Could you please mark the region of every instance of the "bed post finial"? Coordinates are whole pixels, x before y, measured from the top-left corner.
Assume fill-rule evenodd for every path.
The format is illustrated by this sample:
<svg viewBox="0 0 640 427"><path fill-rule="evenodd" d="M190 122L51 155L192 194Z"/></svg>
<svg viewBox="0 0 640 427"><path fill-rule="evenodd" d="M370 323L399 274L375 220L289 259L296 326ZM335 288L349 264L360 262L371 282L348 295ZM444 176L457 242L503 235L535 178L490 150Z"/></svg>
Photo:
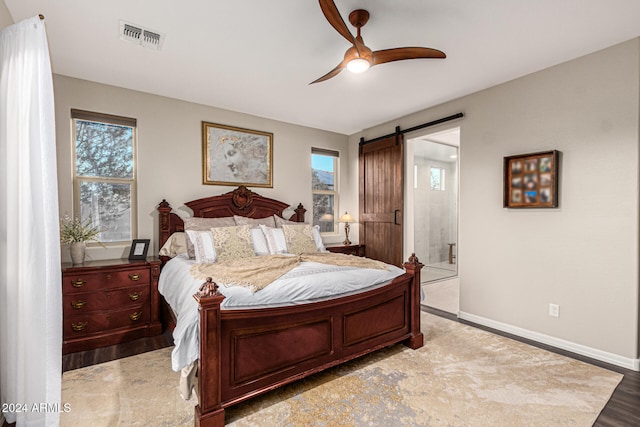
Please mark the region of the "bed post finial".
<svg viewBox="0 0 640 427"><path fill-rule="evenodd" d="M216 296L223 295L219 291L219 286L213 281L211 277L207 277L205 282L201 286L197 294L199 298Z"/></svg>
<svg viewBox="0 0 640 427"><path fill-rule="evenodd" d="M295 214L295 216L294 214L295 220L292 216L291 220L293 220L297 222L304 222L305 220L305 216L306 210L302 204L303 203L299 203L298 207L294 210Z"/></svg>
<svg viewBox="0 0 640 427"><path fill-rule="evenodd" d="M168 239L170 235L170 214L172 209L169 203L164 198L159 204L157 209L159 216L159 248L163 246Z"/></svg>
<svg viewBox="0 0 640 427"><path fill-rule="evenodd" d="M412 253L408 260L408 263L415 265L421 264L421 266L423 265L419 260L415 253Z"/></svg>

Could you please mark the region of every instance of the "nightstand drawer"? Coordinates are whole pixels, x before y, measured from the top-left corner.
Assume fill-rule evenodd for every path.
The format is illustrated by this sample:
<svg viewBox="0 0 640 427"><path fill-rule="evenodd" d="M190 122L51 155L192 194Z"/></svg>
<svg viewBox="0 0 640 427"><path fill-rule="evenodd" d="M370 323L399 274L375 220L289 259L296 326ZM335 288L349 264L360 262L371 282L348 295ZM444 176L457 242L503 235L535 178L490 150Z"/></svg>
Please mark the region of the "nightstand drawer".
<svg viewBox="0 0 640 427"><path fill-rule="evenodd" d="M149 284L143 284L126 288L101 291L102 292L68 294L63 296L63 304L65 314L73 315L102 310L108 310L122 308L129 306L138 306L150 303Z"/></svg>
<svg viewBox="0 0 640 427"><path fill-rule="evenodd" d="M133 286L139 284L148 284L150 281L150 275L149 268L142 268L136 268L123 270L103 271L88 273L71 273L63 275L63 293L92 292L112 288Z"/></svg>
<svg viewBox="0 0 640 427"><path fill-rule="evenodd" d="M132 307L125 310L121 310L108 312L101 312L84 315L73 315L65 316L63 330L64 339L72 339L91 334L115 329L125 327L131 327L148 323L150 318L149 307L143 306L141 307Z"/></svg>

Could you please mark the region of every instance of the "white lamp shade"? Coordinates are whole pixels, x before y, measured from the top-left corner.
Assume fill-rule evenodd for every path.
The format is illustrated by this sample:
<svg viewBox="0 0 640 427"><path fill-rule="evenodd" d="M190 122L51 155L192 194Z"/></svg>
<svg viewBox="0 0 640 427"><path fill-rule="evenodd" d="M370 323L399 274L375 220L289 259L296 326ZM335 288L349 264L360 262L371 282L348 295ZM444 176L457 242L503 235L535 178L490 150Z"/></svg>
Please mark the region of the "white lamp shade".
<svg viewBox="0 0 640 427"><path fill-rule="evenodd" d="M346 223L351 223L355 222L355 221L354 217L346 212L339 218L339 222Z"/></svg>

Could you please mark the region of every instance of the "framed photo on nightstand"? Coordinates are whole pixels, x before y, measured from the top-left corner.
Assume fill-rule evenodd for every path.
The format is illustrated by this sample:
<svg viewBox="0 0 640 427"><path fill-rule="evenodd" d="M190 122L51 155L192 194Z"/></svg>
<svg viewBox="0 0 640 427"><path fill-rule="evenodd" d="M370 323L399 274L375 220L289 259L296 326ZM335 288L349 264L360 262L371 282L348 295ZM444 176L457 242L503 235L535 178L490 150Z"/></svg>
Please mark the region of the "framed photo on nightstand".
<svg viewBox="0 0 640 427"><path fill-rule="evenodd" d="M150 239L134 239L132 243L128 259L131 260L146 260L149 247L150 243Z"/></svg>

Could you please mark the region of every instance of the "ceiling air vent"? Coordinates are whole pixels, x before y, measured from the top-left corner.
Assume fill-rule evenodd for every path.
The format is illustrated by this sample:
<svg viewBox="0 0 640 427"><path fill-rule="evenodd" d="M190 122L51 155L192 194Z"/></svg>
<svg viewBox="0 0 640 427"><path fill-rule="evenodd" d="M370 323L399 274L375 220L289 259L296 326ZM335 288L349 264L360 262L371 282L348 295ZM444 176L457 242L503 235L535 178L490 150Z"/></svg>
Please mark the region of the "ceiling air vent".
<svg viewBox="0 0 640 427"><path fill-rule="evenodd" d="M119 33L120 39L152 49L156 50L160 50L164 42L165 35L155 31L138 25L129 23L125 21L120 20Z"/></svg>

